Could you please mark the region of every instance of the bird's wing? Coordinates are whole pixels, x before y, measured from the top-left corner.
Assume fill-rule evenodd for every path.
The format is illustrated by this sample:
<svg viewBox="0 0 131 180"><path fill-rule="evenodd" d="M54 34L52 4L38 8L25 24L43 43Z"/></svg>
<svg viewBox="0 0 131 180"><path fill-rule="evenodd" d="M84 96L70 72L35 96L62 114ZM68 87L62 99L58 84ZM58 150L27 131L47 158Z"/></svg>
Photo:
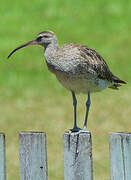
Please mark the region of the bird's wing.
<svg viewBox="0 0 131 180"><path fill-rule="evenodd" d="M98 77L98 78L110 81L111 83L113 80L114 76L111 71L110 71L108 66L107 64L101 56L102 55L98 55L100 54L98 53L93 49L86 46L80 45L78 47L80 54L80 55L82 58L82 59L84 58L86 64L94 71L95 71Z"/></svg>
<svg viewBox="0 0 131 180"><path fill-rule="evenodd" d="M92 73L94 72L96 76L100 79L106 80L112 83L116 84L121 83L126 84L126 82L122 80L121 80L112 73L109 68L107 64L99 53L95 50L86 46L78 44L74 44L73 43L69 44L64 44L64 45L60 47L59 53L59 57L62 53L62 59L65 59L65 62L67 59L71 61L74 59L78 61L79 61L77 69L78 68L82 69L85 71L86 70L88 74L88 69L90 72L90 69ZM64 57L63 55L64 53ZM82 68L81 67L82 65Z"/></svg>

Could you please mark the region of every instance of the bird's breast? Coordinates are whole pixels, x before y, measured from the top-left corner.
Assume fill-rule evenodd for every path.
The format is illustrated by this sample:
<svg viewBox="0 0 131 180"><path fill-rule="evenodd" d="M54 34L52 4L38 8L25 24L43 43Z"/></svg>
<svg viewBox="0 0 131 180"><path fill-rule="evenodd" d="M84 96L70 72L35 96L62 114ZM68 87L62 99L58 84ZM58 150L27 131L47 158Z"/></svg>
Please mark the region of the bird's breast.
<svg viewBox="0 0 131 180"><path fill-rule="evenodd" d="M75 60L69 60L57 59L59 60L52 58L52 60L47 60L46 62L49 70L54 73L56 74L58 72L64 73L72 75L84 72L84 68L83 70L82 68L79 61Z"/></svg>
<svg viewBox="0 0 131 180"><path fill-rule="evenodd" d="M87 93L88 91L93 92L101 91L102 90L108 87L108 82L104 80L100 80L92 69L91 69L87 67L83 63L82 66L79 62L79 61L74 63L73 61L65 61L64 63L59 61L53 61L49 62L48 60L47 64L48 68L51 72L55 74L58 80L65 88L73 91L77 93Z"/></svg>

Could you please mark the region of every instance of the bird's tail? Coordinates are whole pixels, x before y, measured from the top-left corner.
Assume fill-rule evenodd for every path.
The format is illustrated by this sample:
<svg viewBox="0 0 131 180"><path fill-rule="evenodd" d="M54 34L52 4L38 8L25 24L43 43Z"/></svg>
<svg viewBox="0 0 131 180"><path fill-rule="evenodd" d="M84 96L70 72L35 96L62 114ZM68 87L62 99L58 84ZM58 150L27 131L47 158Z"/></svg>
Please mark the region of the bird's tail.
<svg viewBox="0 0 131 180"><path fill-rule="evenodd" d="M123 84L127 84L125 81L121 80L117 77L113 75L113 79L112 80L114 84L108 88L111 88L116 90L120 89L117 87L120 87L122 83Z"/></svg>

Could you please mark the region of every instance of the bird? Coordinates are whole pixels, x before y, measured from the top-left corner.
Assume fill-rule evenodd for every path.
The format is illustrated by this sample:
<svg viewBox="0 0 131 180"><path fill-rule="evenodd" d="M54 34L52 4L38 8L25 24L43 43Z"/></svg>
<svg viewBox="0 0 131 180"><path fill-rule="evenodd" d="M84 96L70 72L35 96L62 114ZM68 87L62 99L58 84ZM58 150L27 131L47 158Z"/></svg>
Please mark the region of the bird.
<svg viewBox="0 0 131 180"><path fill-rule="evenodd" d="M87 125L88 117L91 101L90 94L94 92L98 92L103 90L107 88L111 88L115 90L119 89L122 84L126 84L126 82L120 79L111 72L107 64L101 55L95 50L85 45L70 43L59 46L57 37L54 32L49 30L45 30L37 35L35 39L24 44L19 46L15 49L9 54L8 58L10 58L13 53L18 50L24 47L31 45L41 45L44 49L44 57L49 71L55 74L59 82L67 89L71 92L73 100L74 112L74 124L71 132L87 131ZM84 125L82 129L78 127L77 122L77 101L76 94L80 93L87 94L86 109L86 113L85 118Z"/></svg>

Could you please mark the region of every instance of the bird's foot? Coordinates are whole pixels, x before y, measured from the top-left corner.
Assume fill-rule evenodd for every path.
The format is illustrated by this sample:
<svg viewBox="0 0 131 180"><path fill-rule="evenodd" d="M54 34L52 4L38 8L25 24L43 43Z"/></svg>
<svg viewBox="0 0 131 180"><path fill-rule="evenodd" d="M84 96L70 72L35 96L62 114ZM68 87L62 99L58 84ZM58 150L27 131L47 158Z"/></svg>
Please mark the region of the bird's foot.
<svg viewBox="0 0 131 180"><path fill-rule="evenodd" d="M73 129L70 129L70 133L73 133L80 132L82 129L78 127L74 127Z"/></svg>
<svg viewBox="0 0 131 180"><path fill-rule="evenodd" d="M84 127L83 129L82 129L78 127L74 127L73 129L70 129L69 133L89 133L90 131L89 132L85 126Z"/></svg>

